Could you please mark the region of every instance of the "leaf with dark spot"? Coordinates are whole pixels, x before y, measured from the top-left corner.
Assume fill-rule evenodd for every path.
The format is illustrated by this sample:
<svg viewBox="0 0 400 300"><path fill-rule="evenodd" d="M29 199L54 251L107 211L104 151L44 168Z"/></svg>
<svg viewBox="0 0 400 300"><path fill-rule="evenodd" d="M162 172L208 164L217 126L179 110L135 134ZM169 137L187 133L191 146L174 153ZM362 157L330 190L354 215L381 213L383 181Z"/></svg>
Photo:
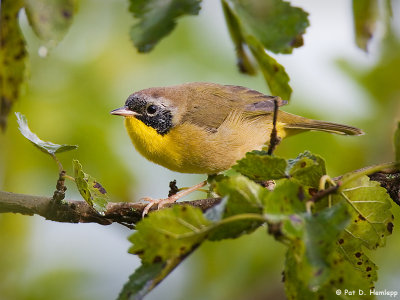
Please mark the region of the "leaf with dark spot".
<svg viewBox="0 0 400 300"><path fill-rule="evenodd" d="M387 225L387 229L390 234L392 234L393 228L394 226L392 222L389 222Z"/></svg>
<svg viewBox="0 0 400 300"><path fill-rule="evenodd" d="M74 0L25 0L25 9L30 24L33 30L38 37L45 42L47 46L52 47L56 46L64 37L71 25L73 20L73 16L77 9L78 2Z"/></svg>
<svg viewBox="0 0 400 300"><path fill-rule="evenodd" d="M390 234L387 227L390 227L392 213L391 210L391 200L385 189L381 187L379 183L374 181L370 181L367 176L364 176L343 185L338 189L340 193L334 196L333 202L344 201L349 205L351 214L354 219L361 222L350 223L347 230L351 236L357 240L361 244L370 249L376 248L376 243L380 246L384 246L386 236ZM343 182L346 182L346 177L343 177Z"/></svg>
<svg viewBox="0 0 400 300"><path fill-rule="evenodd" d="M25 42L19 26L19 12L25 2L21 0L10 0L8 1L1 1L0 18L1 25L0 28L0 129L5 130L8 116L14 103L18 100L20 92L21 85L25 79L25 64L27 52L25 48Z"/></svg>
<svg viewBox="0 0 400 300"><path fill-rule="evenodd" d="M318 188L321 177L326 174L325 161L319 156L306 151L296 158L288 161L288 167L286 171L289 175L302 184L316 188Z"/></svg>
<svg viewBox="0 0 400 300"><path fill-rule="evenodd" d="M78 160L73 160L73 165L75 181L77 187L80 193L86 202L94 208L97 212L102 213L107 210L107 204L109 201L109 197L106 191L102 185L94 178L90 175L83 172L82 167Z"/></svg>
<svg viewBox="0 0 400 300"><path fill-rule="evenodd" d="M350 287L360 283L353 281L354 271L349 269L349 263L341 258L335 247L338 235L347 225L349 220L346 205L342 204L338 204L330 208L326 208L313 215L306 213L299 215L303 220L303 229L298 231L297 239L293 237L286 254L285 271L286 278L285 283L286 295L288 299L318 299L322 296L333 295L338 286L342 281L345 286ZM342 277L344 270L346 278Z"/></svg>
<svg viewBox="0 0 400 300"><path fill-rule="evenodd" d="M309 197L309 195L300 195L306 198L299 198L299 194L298 192L301 186L296 182L292 180L284 179L277 182L276 186L273 192L268 193L264 199L264 212L268 215L278 215L287 216L292 221L302 222L302 218L298 217L298 214L306 211L306 206L305 202Z"/></svg>
<svg viewBox="0 0 400 300"><path fill-rule="evenodd" d="M272 95L279 95L282 99L289 100L292 92L292 89L289 84L290 79L284 67L276 61L273 57L266 53L262 45L255 37L251 36L246 36L246 42L259 65L263 75L267 83Z"/></svg>
<svg viewBox="0 0 400 300"><path fill-rule="evenodd" d="M369 284L368 288L372 287L377 279L377 267L362 250L362 246L372 249L385 245L386 237L392 233L388 229L392 220L391 203L390 198L385 189L380 186L378 182L370 181L368 177L364 176L351 180L347 179L352 175L346 175L342 177L343 184L339 189L339 193L333 194L331 198L331 203L346 203L353 222L351 221L339 238L345 242L339 244L339 253L351 263L360 272L363 277L365 282ZM318 204L323 204L327 199ZM367 275L366 269L369 270ZM359 268L362 264L363 268Z"/></svg>
<svg viewBox="0 0 400 300"><path fill-rule="evenodd" d="M186 253L190 251L206 238L208 232L207 229L211 224L203 215L200 209L188 206L174 206L171 208L163 209L158 211L149 213L149 215L137 224L135 233L130 236L129 239L133 245L128 252L139 255L143 263L147 264L151 264L157 261L165 262L171 259L179 258L183 255L182 248L186 249Z"/></svg>

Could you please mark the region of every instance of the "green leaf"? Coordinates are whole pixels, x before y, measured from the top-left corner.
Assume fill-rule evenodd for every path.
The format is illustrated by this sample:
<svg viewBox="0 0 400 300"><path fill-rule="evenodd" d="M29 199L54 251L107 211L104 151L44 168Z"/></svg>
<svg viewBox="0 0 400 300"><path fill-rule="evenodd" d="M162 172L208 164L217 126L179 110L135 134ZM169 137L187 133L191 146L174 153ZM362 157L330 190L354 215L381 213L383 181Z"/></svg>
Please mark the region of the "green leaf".
<svg viewBox="0 0 400 300"><path fill-rule="evenodd" d="M27 52L25 48L25 42L19 26L19 12L22 7L24 2L21 0L1 1L0 18L1 25L0 28L0 109L0 128L5 130L7 122L7 118L12 106L17 100L19 98L20 88L25 79L25 65Z"/></svg>
<svg viewBox="0 0 400 300"><path fill-rule="evenodd" d="M100 183L94 178L90 175L83 172L82 167L78 160L73 160L73 165L75 181L77 187L84 200L98 212L101 213L105 212L107 210L106 206L109 201L109 197L106 191Z"/></svg>
<svg viewBox="0 0 400 300"><path fill-rule="evenodd" d="M265 52L266 45L262 43L260 37L251 30L246 22L251 22L259 17L263 12L259 8L263 9L268 8L261 2L256 3L251 1L244 2L237 0L230 0L236 4L232 7L226 0L222 2L226 20L229 30L236 49L240 67L245 71L252 73L252 66L244 51L243 44L247 44L251 52L257 61L270 90L273 95L278 95L284 99L289 100L292 90L288 83L290 79L283 66ZM256 27L263 31L262 24L255 24ZM254 13L254 15L246 17L249 13ZM279 27L279 36L283 36ZM257 7L257 12L252 10ZM271 36L269 31L267 36ZM273 0L276 2L281 0Z"/></svg>
<svg viewBox="0 0 400 300"><path fill-rule="evenodd" d="M287 299L297 299L318 300L323 299L327 300L346 299L358 299L360 291L364 294L361 299L374 299L375 297L370 295L370 287L363 279L358 271L346 260L335 251L330 259L332 263L329 281L318 288L312 289L302 280L301 281L303 275L301 267L298 263L296 255L293 251L287 251L283 279L285 286L285 290ZM349 291L355 291L355 294L349 295ZM337 293L339 289L342 294L339 297ZM347 295L344 294L346 289Z"/></svg>
<svg viewBox="0 0 400 300"><path fill-rule="evenodd" d="M303 239L306 251L305 252L305 257L309 265L304 278L305 280L311 288L317 288L327 282L330 277L330 273L333 268L333 263L331 263L330 259L336 247L335 246L338 236L349 222L350 216L345 205L340 203L330 208L324 209L324 210L313 215L307 214L304 215L305 223L305 233Z"/></svg>
<svg viewBox="0 0 400 300"><path fill-rule="evenodd" d="M352 217L352 221L346 229L360 244L370 249L376 249L377 247L385 245L386 236L390 235L393 227L390 196L387 193L385 188L381 187L379 183L374 181L370 181L367 176L363 176L341 186L339 190L339 195L335 196L333 201L346 201L351 208L350 211Z"/></svg>
<svg viewBox="0 0 400 300"><path fill-rule="evenodd" d="M289 100L292 92L292 89L289 84L290 79L283 66L279 64L276 60L266 53L262 44L253 36L248 35L250 36L246 36L246 42L257 61L259 65L270 90L273 95L279 95L282 99Z"/></svg>
<svg viewBox="0 0 400 300"><path fill-rule="evenodd" d="M300 240L303 234L304 221L302 217L299 217L299 214L303 214L306 210L306 202L309 196L301 185L294 181L289 179L283 179L278 181L274 190L266 195L263 200L264 208L264 213L268 221L268 233L274 236L278 240L287 245Z"/></svg>
<svg viewBox="0 0 400 300"><path fill-rule="evenodd" d="M316 203L316 209L322 206L327 206L330 199L331 204L340 203L346 203L350 216L350 222L338 239L338 255L349 262L353 270L357 270L358 276L361 284L367 288L373 287L374 283L377 279L377 268L373 261L365 254L364 247L372 250L385 245L386 237L391 234L393 227L393 216L391 210L391 201L389 196L386 191L378 182L372 181L366 176L355 176L351 173L342 177L342 184L337 193L328 196Z"/></svg>
<svg viewBox="0 0 400 300"><path fill-rule="evenodd" d="M278 218L284 217L285 218L290 215L295 214L302 213L306 211L306 201L308 200L309 196L306 190L297 182L290 179L284 179L277 182L275 189L267 195L264 199L264 211L270 219L274 216L278 216Z"/></svg>
<svg viewBox="0 0 400 300"><path fill-rule="evenodd" d="M262 199L270 192L266 189L243 176L233 176L216 183L216 190L219 195L226 198L223 203L223 208L222 219L244 214L262 214ZM241 235L251 233L261 225L264 221L253 219L242 219L240 220L218 225L210 234L208 238L211 240L217 240L229 238L235 238Z"/></svg>
<svg viewBox="0 0 400 300"><path fill-rule="evenodd" d="M278 179L287 177L285 171L287 167L287 163L285 159L269 155L264 151L254 151L246 153L245 158L241 159L237 163L233 168L235 170L255 181L262 181Z"/></svg>
<svg viewBox="0 0 400 300"><path fill-rule="evenodd" d="M142 260L143 264L152 264L156 262L165 262L172 259L182 259L195 248L205 239L211 224L203 215L201 209L192 207L176 205L171 208L159 210L150 214L135 226L137 230L129 239L133 244L129 251L130 253L137 254Z"/></svg>
<svg viewBox="0 0 400 300"><path fill-rule="evenodd" d="M395 130L394 139L395 155L395 159L398 163L400 160L400 122L398 122L396 132Z"/></svg>
<svg viewBox="0 0 400 300"><path fill-rule="evenodd" d="M309 25L308 14L300 8L291 6L290 3L280 0L258 1L260 0L229 0L233 4L233 8L237 14L242 24L243 30L246 34L254 37L254 39L260 42L262 47L277 53L291 53L294 47L299 47L303 45L303 40L302 36Z"/></svg>
<svg viewBox="0 0 400 300"><path fill-rule="evenodd" d="M132 299L138 300L143 299L145 295L149 292L161 281L163 272L167 263L159 262L160 263L148 264L144 264L139 267L129 278L128 282L124 286L117 299L118 300L127 300Z"/></svg>
<svg viewBox="0 0 400 300"><path fill-rule="evenodd" d="M176 19L185 15L197 15L200 9L200 0L172 0L168 1L160 0L130 0L130 10L133 14L135 18L139 19L135 25L131 29L130 35L136 48L137 48L139 52L150 52L158 42L172 31L176 25Z"/></svg>
<svg viewBox="0 0 400 300"><path fill-rule="evenodd" d="M25 0L25 8L28 19L36 35L50 46L54 46L63 39L72 23L74 14L77 9L77 0Z"/></svg>
<svg viewBox="0 0 400 300"><path fill-rule="evenodd" d="M236 16L231 9L227 1L223 0L222 2L222 6L226 22L230 35L235 47L237 59L237 65L240 72L245 73L249 75L256 75L256 70L252 64L245 50L244 46L245 44L245 40L241 31L240 23Z"/></svg>
<svg viewBox="0 0 400 300"><path fill-rule="evenodd" d="M353 0L353 13L355 33L355 38L357 46L362 50L367 51L368 43L373 36L378 15L378 4L377 0Z"/></svg>
<svg viewBox="0 0 400 300"><path fill-rule="evenodd" d="M361 246L361 244L358 239L351 235L353 234L347 230L342 233L339 239L339 253L350 263L352 267L357 269L362 277L362 281L368 282L368 287L373 287L376 280L377 282L377 270L378 268L372 260L366 255L364 250Z"/></svg>
<svg viewBox="0 0 400 300"><path fill-rule="evenodd" d="M348 223L350 217L347 211L347 206L341 203L330 208L326 208L318 213L313 215L306 213L297 215L304 225L300 234L295 240L293 238L286 255L285 272L285 287L288 299L320 299L319 296L323 295L329 299L336 296L335 285L343 280L342 270L337 269L337 266L341 261L337 252L336 242L339 235ZM353 270L344 270L349 274Z"/></svg>
<svg viewBox="0 0 400 300"><path fill-rule="evenodd" d="M141 299L160 282L200 244L206 237L213 224L203 216L201 209L194 207L177 205L170 208L164 209L151 213L145 218L137 224L135 233L128 238L133 244L129 251L131 253L136 254L142 259L142 266L130 277L129 281L125 286L118 299Z"/></svg>
<svg viewBox="0 0 400 300"><path fill-rule="evenodd" d="M340 187L340 193L333 198L333 202L341 201L345 201L348 205L351 216L351 221L339 239L339 247L344 257L356 268L362 273L364 280L368 281L370 287L374 286L374 283L377 279L377 267L367 256L362 246L371 249L384 246L386 241L386 237L392 233L393 227L393 216L391 210L391 200L385 189L377 182L369 180L368 176L362 176Z"/></svg>
<svg viewBox="0 0 400 300"><path fill-rule="evenodd" d="M30 141L38 148L45 153L52 155L59 153L77 149L79 147L75 145L71 145L63 144L61 145L43 141L34 133L30 129L28 125L26 117L20 113L16 112L17 121L19 126L19 129L22 135Z"/></svg>
<svg viewBox="0 0 400 300"><path fill-rule="evenodd" d="M319 156L311 153L307 151L298 156L297 158L288 161L288 168L287 173L301 184L317 188L319 187L320 178L326 174L325 161Z"/></svg>

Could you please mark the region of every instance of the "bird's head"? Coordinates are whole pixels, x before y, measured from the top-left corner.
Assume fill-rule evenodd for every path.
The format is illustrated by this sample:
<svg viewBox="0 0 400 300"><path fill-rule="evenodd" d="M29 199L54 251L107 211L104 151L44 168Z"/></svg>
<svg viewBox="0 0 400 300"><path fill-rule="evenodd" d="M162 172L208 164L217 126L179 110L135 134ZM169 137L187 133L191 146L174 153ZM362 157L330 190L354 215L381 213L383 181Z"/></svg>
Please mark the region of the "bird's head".
<svg viewBox="0 0 400 300"><path fill-rule="evenodd" d="M163 88L152 88L132 93L127 99L123 107L111 111L111 114L123 116L127 118L135 118L141 121L148 126L153 128L161 135L165 134L176 124L174 116L177 112L177 108L171 98L165 93Z"/></svg>

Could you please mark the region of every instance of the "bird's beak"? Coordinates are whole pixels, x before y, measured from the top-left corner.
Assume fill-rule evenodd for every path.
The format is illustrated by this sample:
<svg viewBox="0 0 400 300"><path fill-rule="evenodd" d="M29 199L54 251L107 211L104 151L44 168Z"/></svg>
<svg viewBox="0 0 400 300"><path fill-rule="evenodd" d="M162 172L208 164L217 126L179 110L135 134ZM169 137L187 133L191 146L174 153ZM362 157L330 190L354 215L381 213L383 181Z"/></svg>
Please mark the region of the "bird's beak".
<svg viewBox="0 0 400 300"><path fill-rule="evenodd" d="M128 107L122 107L111 111L110 113L113 115L118 115L126 117L133 116L137 115L137 113L128 109L126 108Z"/></svg>

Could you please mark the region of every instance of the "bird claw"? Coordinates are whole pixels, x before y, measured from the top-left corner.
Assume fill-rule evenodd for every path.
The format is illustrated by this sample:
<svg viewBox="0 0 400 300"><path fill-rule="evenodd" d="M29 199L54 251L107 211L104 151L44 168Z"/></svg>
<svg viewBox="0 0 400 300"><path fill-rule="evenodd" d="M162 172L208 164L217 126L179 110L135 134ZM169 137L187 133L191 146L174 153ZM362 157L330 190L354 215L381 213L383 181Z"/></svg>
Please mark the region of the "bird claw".
<svg viewBox="0 0 400 300"><path fill-rule="evenodd" d="M167 204L173 203L177 200L176 197L170 196L172 197L158 199L154 199L149 197L145 197L141 199L141 200L150 202L147 204L142 213L142 218L144 218L149 212L149 211L153 205L157 204L157 209L161 209L162 208Z"/></svg>
<svg viewBox="0 0 400 300"><path fill-rule="evenodd" d="M179 199L206 185L208 181L203 181L203 182L184 190L177 193L167 198L158 199L154 199L149 197L142 198L142 200L150 202L149 203L144 209L142 214L142 218L144 218L149 212L149 211L154 204L157 204L157 209L163 208L166 204L170 204L175 202Z"/></svg>

